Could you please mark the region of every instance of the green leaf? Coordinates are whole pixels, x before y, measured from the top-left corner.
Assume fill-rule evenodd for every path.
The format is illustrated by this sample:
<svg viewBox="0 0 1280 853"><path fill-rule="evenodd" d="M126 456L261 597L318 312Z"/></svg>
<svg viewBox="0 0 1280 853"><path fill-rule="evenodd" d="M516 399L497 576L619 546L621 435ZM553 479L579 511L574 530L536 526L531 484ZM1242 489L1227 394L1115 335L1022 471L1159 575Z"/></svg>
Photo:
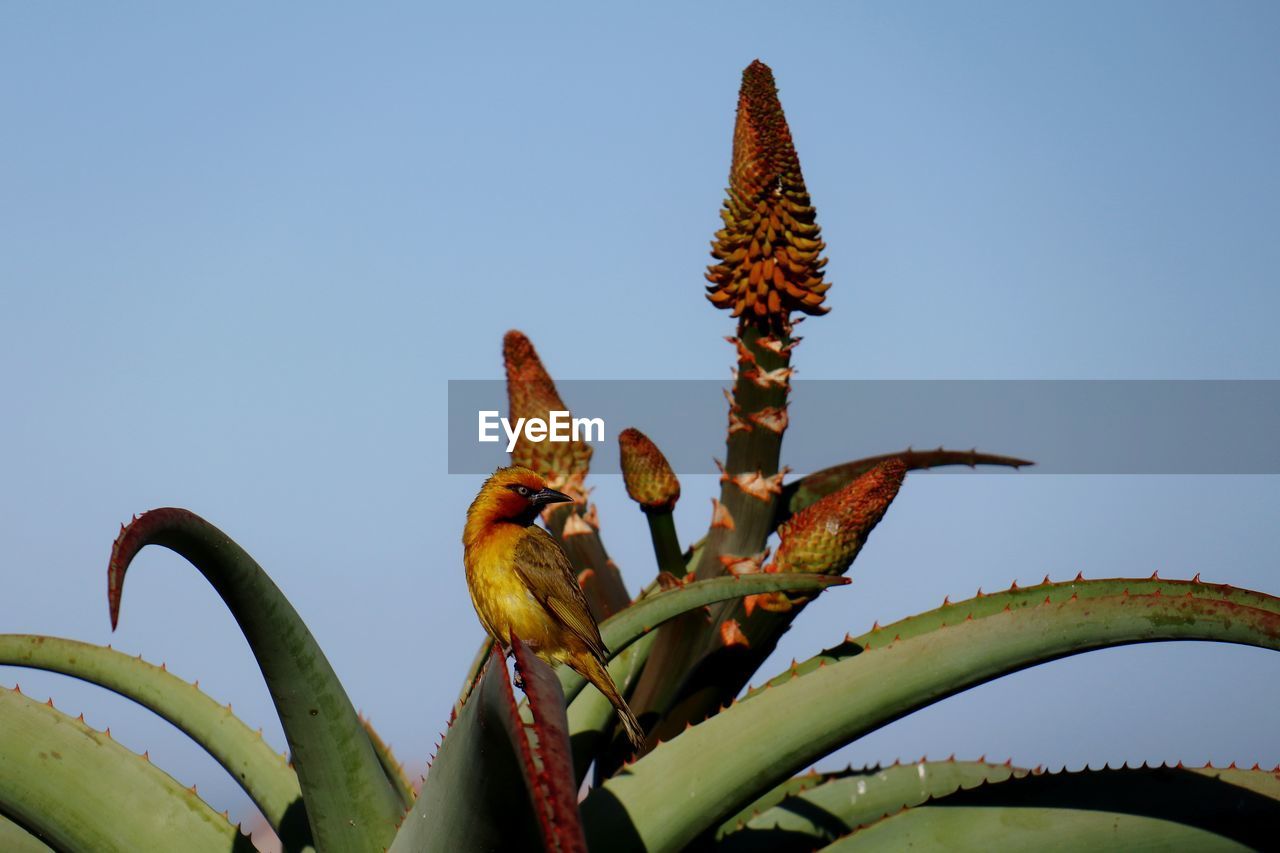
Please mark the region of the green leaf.
<svg viewBox="0 0 1280 853"><path fill-rule="evenodd" d="M371 742L385 775L396 791L405 809L409 808L416 798L414 791L402 764L396 757L393 751L375 730L368 718L361 717L361 722Z"/></svg>
<svg viewBox="0 0 1280 853"><path fill-rule="evenodd" d="M1036 773L959 791L888 816L824 849L835 851L905 849L943 844L952 850L1070 850L1101 849L1201 851L1271 849L1280 820L1280 801L1254 789L1268 784L1263 777L1275 775L1261 771L1211 771L1170 767L1140 767L1061 773ZM1242 783L1241 776L1257 777Z"/></svg>
<svg viewBox="0 0 1280 853"><path fill-rule="evenodd" d="M310 834L297 777L284 758L265 743L260 733L253 731L231 712L195 687L159 667L109 648L61 638L29 635L0 635L0 665L20 666L64 674L111 690L144 706L180 729L211 755L238 782L283 841L286 850L302 849L310 844Z"/></svg>
<svg viewBox="0 0 1280 853"><path fill-rule="evenodd" d="M809 774L791 779L721 827L714 849L722 853L810 851L877 821L895 821L905 807L915 812L961 806L1003 807L1029 809L1065 808L1106 812L1119 819L1136 814L1189 824L1261 848L1274 827L1280 824L1280 784L1274 771L1176 767L1107 769L1055 774L981 762L929 761L826 774ZM1006 848L1008 843L998 831L983 836L989 848ZM1058 827L1064 842L1071 840L1072 821ZM1071 842L1071 849L1083 848L1082 839Z"/></svg>
<svg viewBox="0 0 1280 853"><path fill-rule="evenodd" d="M826 495L832 493L882 462L891 459L900 459L910 471L937 467L962 465L972 467L987 465L1018 468L1035 464L1030 461L1013 457L982 453L975 450L949 450L940 447L934 450L918 451L909 448L903 451L855 460L818 471L784 485L780 498L776 505L776 514L772 525L774 529L792 515Z"/></svg>
<svg viewBox="0 0 1280 853"><path fill-rule="evenodd" d="M958 622L990 616L1004 611L1037 608L1047 603L1055 604L1128 594L1145 596L1176 595L1216 598L1245 607L1270 608L1276 600L1271 596L1229 586L1201 583L1198 575L1190 581L1160 579L1157 575L1144 579L1123 578L1086 580L1079 574L1075 580L1055 583L1047 579L1032 586L1019 587L1016 583L1006 590L985 595L980 589L974 598L954 603L947 600L938 608L908 617L882 627L878 625L857 637L846 636L844 642L798 664L760 686L750 689L744 698L751 698L767 688L861 652L869 646L882 646L898 638L905 639L918 636Z"/></svg>
<svg viewBox="0 0 1280 853"><path fill-rule="evenodd" d="M146 760L112 741L109 734L96 732L47 705L35 702L15 690L0 689L0 812L57 849L131 853L143 850L217 851L253 851L250 841L195 794Z"/></svg>
<svg viewBox="0 0 1280 853"><path fill-rule="evenodd" d="M1093 649L1160 640L1213 640L1280 649L1280 599L1249 592L1250 604L1208 585L1165 582L1165 590L1147 595L1078 596L1055 604L1047 594L1038 606L1004 610L987 617L969 619L872 647L770 687L663 744L593 791L582 805L589 843L609 841L612 849L672 850L680 848L823 755L895 719L969 687L1036 664Z"/></svg>
<svg viewBox="0 0 1280 853"><path fill-rule="evenodd" d="M470 694L484 669L494 647L492 638L486 633L485 637L469 665L462 689L455 703L454 711L456 715L466 697Z"/></svg>
<svg viewBox="0 0 1280 853"><path fill-rule="evenodd" d="M777 591L806 592L846 584L849 579L826 575L757 573L692 582L678 588L646 595L601 625L602 636L611 656L609 672L625 697L645 664L655 636L651 631L660 624L708 604L754 594ZM566 695L570 701L569 716L577 776L580 781L597 754L605 736L614 729L616 717L612 707L597 690L582 691L587 682L567 667L561 665L557 670Z"/></svg>
<svg viewBox="0 0 1280 853"><path fill-rule="evenodd" d="M1085 850L1152 851L1211 853L1245 853L1254 849L1198 828L1143 816L1060 808L1004 808L958 807L911 810L900 820L878 824L822 848L823 853L920 849L943 849L957 853L984 853L993 849L1031 853L1071 852Z"/></svg>
<svg viewBox="0 0 1280 853"><path fill-rule="evenodd" d="M738 576L727 576L695 582L639 599L629 607L600 624L600 631L611 659L654 628L671 619L709 604L750 595L779 591L794 592L812 592L850 583L848 578L828 575L796 573L755 573ZM586 685L586 680L565 665L556 669L566 697L571 702Z"/></svg>
<svg viewBox="0 0 1280 853"><path fill-rule="evenodd" d="M820 774L814 772L788 780L729 819L717 830L715 850L725 853L749 853L753 851L809 851L841 837L865 823L964 788L1024 775L1030 772L1002 764L949 760L912 763Z"/></svg>
<svg viewBox="0 0 1280 853"><path fill-rule="evenodd" d="M287 739L317 848L332 851L382 851L390 842L404 810L399 797L385 775L363 726L327 659L294 608L258 564L226 534L187 510L168 508L146 512L123 529L113 548L109 569L108 592L112 625L116 624L126 570L137 552L150 543L170 548L191 562L210 582L233 614L252 650L269 689Z"/></svg>
<svg viewBox="0 0 1280 853"><path fill-rule="evenodd" d="M21 826L0 814L0 849L9 853L52 853L52 849Z"/></svg>
<svg viewBox="0 0 1280 853"><path fill-rule="evenodd" d="M429 769L422 790L391 845L390 853L417 853L539 849L542 841L539 819L532 806L527 785L526 756L519 746L522 727L501 651L494 649L474 688L456 714Z"/></svg>

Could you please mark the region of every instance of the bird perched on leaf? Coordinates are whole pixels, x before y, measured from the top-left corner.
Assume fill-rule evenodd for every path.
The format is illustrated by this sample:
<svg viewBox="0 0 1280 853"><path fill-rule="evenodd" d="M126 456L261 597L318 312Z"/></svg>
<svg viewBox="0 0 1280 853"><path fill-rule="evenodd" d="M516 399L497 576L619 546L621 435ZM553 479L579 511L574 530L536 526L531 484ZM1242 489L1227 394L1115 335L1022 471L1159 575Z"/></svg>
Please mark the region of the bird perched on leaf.
<svg viewBox="0 0 1280 853"><path fill-rule="evenodd" d="M644 732L605 668L606 650L570 561L558 542L535 522L544 506L574 499L547 487L544 478L529 468L514 466L498 469L483 485L468 511L463 537L466 577L473 605L485 629L503 649L510 649L512 636L517 636L547 662L566 664L601 691L615 708L633 748L640 750L644 743Z"/></svg>

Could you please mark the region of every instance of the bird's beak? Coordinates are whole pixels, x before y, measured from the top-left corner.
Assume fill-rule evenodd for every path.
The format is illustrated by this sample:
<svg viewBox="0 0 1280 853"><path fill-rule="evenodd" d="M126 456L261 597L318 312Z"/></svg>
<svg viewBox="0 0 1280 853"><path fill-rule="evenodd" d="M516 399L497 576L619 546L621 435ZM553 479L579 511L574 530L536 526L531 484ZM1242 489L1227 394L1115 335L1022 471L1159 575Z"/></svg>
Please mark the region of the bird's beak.
<svg viewBox="0 0 1280 853"><path fill-rule="evenodd" d="M550 504L564 502L574 502L573 498L561 492L548 488L543 488L531 496L530 500L534 506L541 507Z"/></svg>

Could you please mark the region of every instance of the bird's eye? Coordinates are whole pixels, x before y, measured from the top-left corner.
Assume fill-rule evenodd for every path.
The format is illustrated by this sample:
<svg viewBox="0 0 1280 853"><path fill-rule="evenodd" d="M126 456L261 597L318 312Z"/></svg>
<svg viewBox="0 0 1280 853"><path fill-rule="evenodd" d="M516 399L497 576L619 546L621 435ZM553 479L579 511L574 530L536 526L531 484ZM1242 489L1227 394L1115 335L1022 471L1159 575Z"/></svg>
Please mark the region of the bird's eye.
<svg viewBox="0 0 1280 853"><path fill-rule="evenodd" d="M526 497L530 494L530 490L525 486L519 484L516 488L517 493L522 497Z"/></svg>

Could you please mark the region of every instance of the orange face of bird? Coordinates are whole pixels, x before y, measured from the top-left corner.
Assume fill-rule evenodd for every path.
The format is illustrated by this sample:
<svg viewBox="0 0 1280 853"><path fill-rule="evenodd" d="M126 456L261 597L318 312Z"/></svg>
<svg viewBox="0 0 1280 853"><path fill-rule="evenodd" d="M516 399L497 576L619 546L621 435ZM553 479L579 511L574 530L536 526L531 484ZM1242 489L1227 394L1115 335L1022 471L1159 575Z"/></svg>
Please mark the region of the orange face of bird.
<svg viewBox="0 0 1280 853"><path fill-rule="evenodd" d="M573 502L572 497L547 487L544 478L530 469L518 466L499 469L486 481L468 512L468 523L490 524L504 521L525 524L531 524L546 505L561 502Z"/></svg>

